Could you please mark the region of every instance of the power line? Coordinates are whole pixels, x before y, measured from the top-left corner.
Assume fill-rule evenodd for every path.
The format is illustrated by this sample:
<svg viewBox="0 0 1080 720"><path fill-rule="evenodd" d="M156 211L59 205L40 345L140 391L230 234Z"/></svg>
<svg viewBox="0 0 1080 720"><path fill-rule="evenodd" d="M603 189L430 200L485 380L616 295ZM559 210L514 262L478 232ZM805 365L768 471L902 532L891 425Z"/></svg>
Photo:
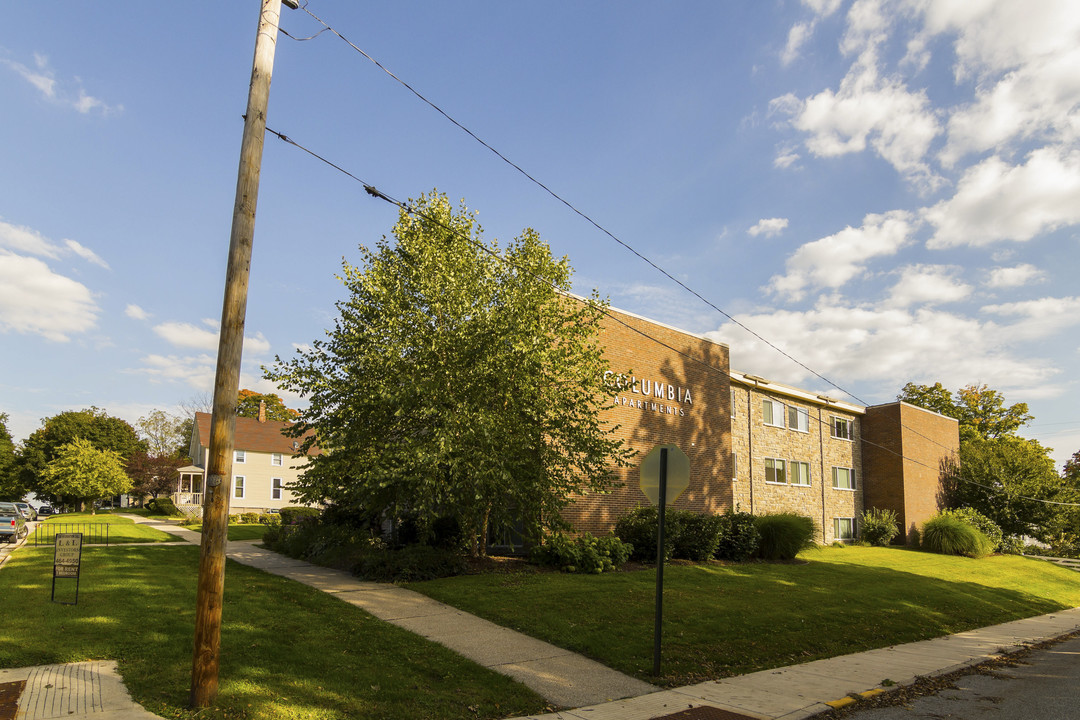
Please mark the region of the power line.
<svg viewBox="0 0 1080 720"><path fill-rule="evenodd" d="M551 281L520 265L514 263L483 243L444 223L438 218L422 212L402 201L396 199L379 190L374 186L282 133L267 127L266 131L335 169L363 186L366 193L395 206L404 212L427 220L460 237L497 260L554 289L560 293L565 292ZM644 338L661 346L730 380L730 373L707 362L672 346L627 323L612 313L604 305L595 303L586 297L579 299L598 310L610 319ZM905 460L933 470L940 470L918 459L908 457L888 447L860 438L863 443L878 448ZM1080 503L1063 503L1022 496L1012 496L1017 498L1047 504L1080 507ZM907 426L901 426L917 434L943 449L953 449ZM996 488L961 478L956 478L961 481L998 492L1005 492L1003 488ZM820 426L819 433L828 423L817 417L816 421Z"/></svg>

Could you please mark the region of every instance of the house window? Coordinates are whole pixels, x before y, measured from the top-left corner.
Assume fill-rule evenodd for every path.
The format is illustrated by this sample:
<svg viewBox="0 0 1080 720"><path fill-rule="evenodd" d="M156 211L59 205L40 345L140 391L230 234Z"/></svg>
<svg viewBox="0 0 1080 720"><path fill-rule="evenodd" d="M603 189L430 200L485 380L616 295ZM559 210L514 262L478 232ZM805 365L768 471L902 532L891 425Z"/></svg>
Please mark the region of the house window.
<svg viewBox="0 0 1080 720"><path fill-rule="evenodd" d="M853 541L855 538L855 518L848 518L838 517L834 519L834 539L840 541Z"/></svg>
<svg viewBox="0 0 1080 720"><path fill-rule="evenodd" d="M244 476L234 476L234 498L239 499L243 499L245 496L245 480Z"/></svg>
<svg viewBox="0 0 1080 720"><path fill-rule="evenodd" d="M809 433L809 409L792 406L788 406L788 427L793 430L806 433Z"/></svg>
<svg viewBox="0 0 1080 720"><path fill-rule="evenodd" d="M852 490L856 490L855 474L853 468L832 467L832 487L837 489Z"/></svg>
<svg viewBox="0 0 1080 720"><path fill-rule="evenodd" d="M787 484L785 461L780 459L765 458L765 478L767 483Z"/></svg>
<svg viewBox="0 0 1080 720"><path fill-rule="evenodd" d="M852 430L852 421L849 419L832 416L831 421L831 434L833 438L851 440L853 435Z"/></svg>
<svg viewBox="0 0 1080 720"><path fill-rule="evenodd" d="M246 451L242 450L234 450L234 463L246 463Z"/></svg>
<svg viewBox="0 0 1080 720"><path fill-rule="evenodd" d="M791 485L810 486L811 482L810 469L810 464L806 462L794 461L791 464Z"/></svg>
<svg viewBox="0 0 1080 720"><path fill-rule="evenodd" d="M282 498L282 494L283 482L281 478L272 478L272 499L276 500L280 500Z"/></svg>
<svg viewBox="0 0 1080 720"><path fill-rule="evenodd" d="M282 466L283 462L281 453L271 453L271 466Z"/></svg>
<svg viewBox="0 0 1080 720"><path fill-rule="evenodd" d="M763 421L765 425L780 427L784 427L784 405L769 399L763 399Z"/></svg>

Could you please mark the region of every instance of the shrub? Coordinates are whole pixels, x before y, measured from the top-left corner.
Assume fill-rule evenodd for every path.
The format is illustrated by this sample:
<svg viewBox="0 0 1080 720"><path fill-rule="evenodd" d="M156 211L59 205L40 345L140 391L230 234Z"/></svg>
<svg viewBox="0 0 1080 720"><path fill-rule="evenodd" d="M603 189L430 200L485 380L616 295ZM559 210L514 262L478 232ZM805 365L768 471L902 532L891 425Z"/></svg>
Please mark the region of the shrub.
<svg viewBox="0 0 1080 720"><path fill-rule="evenodd" d="M678 558L699 561L710 559L716 552L724 525L718 516L698 514L692 511L667 508L665 514L664 559ZM658 508L650 506L636 508L620 518L616 523L615 534L620 540L633 546L633 559L648 562L656 562Z"/></svg>
<svg viewBox="0 0 1080 720"><path fill-rule="evenodd" d="M957 509L942 511L939 515L947 515L958 519L970 525L984 534L989 540L991 544L991 552L1000 551L1004 535L1002 530L994 521L972 508L966 507Z"/></svg>
<svg viewBox="0 0 1080 720"><path fill-rule="evenodd" d="M281 516L277 513L263 513L258 515L258 522L264 525L273 526L281 524Z"/></svg>
<svg viewBox="0 0 1080 720"><path fill-rule="evenodd" d="M573 541L561 532L550 535L541 545L534 547L531 557L535 563L560 569L565 572L598 574L616 569L627 562L634 548L613 535L597 538L587 532Z"/></svg>
<svg viewBox="0 0 1080 720"><path fill-rule="evenodd" d="M238 524L242 522L241 516L238 514L230 514L228 517L228 522L231 524Z"/></svg>
<svg viewBox="0 0 1080 720"><path fill-rule="evenodd" d="M863 512L861 520L861 538L873 546L887 546L900 533L900 529L896 512L888 509L868 509Z"/></svg>
<svg viewBox="0 0 1080 720"><path fill-rule="evenodd" d="M922 527L922 548L931 552L954 555L965 555L971 557L982 557L992 552L993 547L986 535L967 522L953 515L940 514L927 520Z"/></svg>
<svg viewBox="0 0 1080 720"><path fill-rule="evenodd" d="M320 512L317 508L289 506L281 508L280 512L282 524L289 525L298 523L307 518L319 518Z"/></svg>
<svg viewBox="0 0 1080 720"><path fill-rule="evenodd" d="M676 515L678 527L678 533L675 537L676 544L673 550L673 556L699 562L711 559L719 546L722 521L720 516L708 514L700 514L689 511L677 511ZM667 532L667 523L665 523L665 535Z"/></svg>
<svg viewBox="0 0 1080 720"><path fill-rule="evenodd" d="M407 582L428 580L462 574L467 568L464 556L458 551L416 544L393 550L378 546L382 543L376 541L355 553L351 571L356 575L364 579L383 582Z"/></svg>
<svg viewBox="0 0 1080 720"><path fill-rule="evenodd" d="M181 514L170 497L164 496L151 500L146 506L153 514L161 514L169 516L177 516Z"/></svg>
<svg viewBox="0 0 1080 720"><path fill-rule="evenodd" d="M800 551L813 547L816 534L816 528L811 518L792 513L775 513L755 517L755 525L761 537L757 553L759 557L769 560L793 560Z"/></svg>
<svg viewBox="0 0 1080 720"><path fill-rule="evenodd" d="M632 558L644 562L655 562L657 546L657 525L658 511L656 507L646 506L636 508L617 520L614 533L619 539L633 547ZM674 548L670 533L665 532L664 556L665 560L670 559Z"/></svg>
<svg viewBox="0 0 1080 720"><path fill-rule="evenodd" d="M241 514L241 522L245 524L259 524L260 513L252 512L245 512Z"/></svg>
<svg viewBox="0 0 1080 720"><path fill-rule="evenodd" d="M719 516L719 524L718 543L713 555L718 559L739 562L744 562L753 557L757 550L760 542L761 536L754 522L753 514L733 510L729 508L725 513Z"/></svg>
<svg viewBox="0 0 1080 720"><path fill-rule="evenodd" d="M1024 551L1024 542L1019 536L1008 536L1003 538L999 546L999 552L1006 554L1022 554Z"/></svg>

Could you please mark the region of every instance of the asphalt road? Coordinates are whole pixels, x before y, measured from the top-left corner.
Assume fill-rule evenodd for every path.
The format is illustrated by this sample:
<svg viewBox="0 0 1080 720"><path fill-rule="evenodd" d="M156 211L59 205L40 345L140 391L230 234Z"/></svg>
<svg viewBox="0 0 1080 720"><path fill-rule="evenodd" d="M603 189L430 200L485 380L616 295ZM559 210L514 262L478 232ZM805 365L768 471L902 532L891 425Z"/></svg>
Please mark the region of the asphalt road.
<svg viewBox="0 0 1080 720"><path fill-rule="evenodd" d="M945 687L935 688L932 682L924 689L929 693L914 698L908 695L898 705L854 710L840 715L846 720L1072 720L1080 716L1080 635L1042 649L1034 650L1013 662L983 667L973 674L948 678Z"/></svg>

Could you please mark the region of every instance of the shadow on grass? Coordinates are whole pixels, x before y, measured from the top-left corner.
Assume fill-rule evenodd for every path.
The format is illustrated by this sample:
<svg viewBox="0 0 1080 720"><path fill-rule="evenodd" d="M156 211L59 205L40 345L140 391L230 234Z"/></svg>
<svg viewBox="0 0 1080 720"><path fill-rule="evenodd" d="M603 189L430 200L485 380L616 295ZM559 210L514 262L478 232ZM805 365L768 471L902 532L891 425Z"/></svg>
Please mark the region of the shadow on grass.
<svg viewBox="0 0 1080 720"><path fill-rule="evenodd" d="M77 606L50 603L52 550L24 549L0 573L0 597L17 599L18 613L5 612L0 647L0 667L11 667L115 658L134 699L163 717L257 718L474 718L529 714L544 708L543 701L527 689L402 630L387 625L323 592L231 562L227 566L222 632L219 700L215 708L194 712L186 709L191 673L198 547L85 548ZM73 595L73 585L57 589Z"/></svg>

